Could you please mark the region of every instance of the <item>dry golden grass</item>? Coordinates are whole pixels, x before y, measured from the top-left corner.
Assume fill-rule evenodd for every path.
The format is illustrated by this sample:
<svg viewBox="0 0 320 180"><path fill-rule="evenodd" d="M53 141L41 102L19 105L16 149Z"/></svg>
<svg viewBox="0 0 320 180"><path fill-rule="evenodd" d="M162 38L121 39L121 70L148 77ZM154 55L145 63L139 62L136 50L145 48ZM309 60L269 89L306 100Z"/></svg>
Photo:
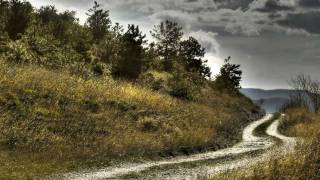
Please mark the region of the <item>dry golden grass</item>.
<svg viewBox="0 0 320 180"><path fill-rule="evenodd" d="M212 147L217 148L226 146L237 140L241 128L250 121L249 115L259 115L258 108L250 101L243 97L234 97L219 94L213 91L205 93L202 100L196 103L186 102L175 99L167 95L158 93L129 83L115 81L111 79L84 80L71 75L66 71L51 71L34 66L22 67L11 66L0 61L0 127L2 131L0 135L0 152L3 156L4 165L0 165L0 172L6 172L11 168L15 168L17 177L31 176L36 174L40 176L56 172L72 170L80 167L95 166L101 162L107 162L111 160L132 157L155 157L173 155L186 151L190 152L201 151ZM14 153L14 157L9 158L3 154ZM27 168L29 171L22 171L21 167ZM32 154L32 158L28 159L27 154ZM20 161L11 167L12 162ZM53 157L47 154L56 154ZM6 177L11 177L8 172ZM18 156L22 153L26 156Z"/></svg>
<svg viewBox="0 0 320 180"><path fill-rule="evenodd" d="M320 131L319 133L320 125L320 114L313 114L303 109L291 109L286 112L287 116L282 123L282 132L289 136L302 138L303 141L299 144L295 152L280 158L276 157L270 158L269 162L261 163L251 168L246 169L237 171L232 171L218 176L212 179L245 179L254 180L258 179L271 180L291 180L320 179Z"/></svg>

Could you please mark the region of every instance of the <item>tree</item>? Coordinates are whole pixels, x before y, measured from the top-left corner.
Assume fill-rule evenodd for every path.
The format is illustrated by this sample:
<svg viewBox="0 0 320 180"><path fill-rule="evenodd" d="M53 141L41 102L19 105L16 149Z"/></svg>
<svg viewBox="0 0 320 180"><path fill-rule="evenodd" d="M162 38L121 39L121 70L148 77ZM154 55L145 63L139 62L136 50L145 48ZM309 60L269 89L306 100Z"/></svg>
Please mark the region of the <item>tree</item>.
<svg viewBox="0 0 320 180"><path fill-rule="evenodd" d="M78 24L76 24L71 27L72 36L70 38L69 36L71 43L72 47L77 53L81 54L84 59L88 62L90 61L90 58L88 52L89 52L92 45L90 42L92 38L91 34L88 28L85 27Z"/></svg>
<svg viewBox="0 0 320 180"><path fill-rule="evenodd" d="M199 82L199 75L194 73L187 72L183 69L178 67L173 73L171 79L170 77L169 82L170 92L169 90L170 95L181 99L193 101L197 100L200 94L202 85L201 87L202 82Z"/></svg>
<svg viewBox="0 0 320 180"><path fill-rule="evenodd" d="M91 8L87 14L89 17L87 20L87 24L89 27L93 36L94 41L97 42L98 42L105 37L105 36L109 31L111 27L111 21L109 17L109 11L106 11L100 8L101 5L94 1L94 5L93 8Z"/></svg>
<svg viewBox="0 0 320 180"><path fill-rule="evenodd" d="M94 63L101 62L107 64L113 64L117 62L119 58L121 49L122 47L122 39L123 27L117 23L116 24L111 30L98 44L94 44L91 48L89 52L91 59Z"/></svg>
<svg viewBox="0 0 320 180"><path fill-rule="evenodd" d="M75 17L75 12L73 11L65 11L61 13L58 13L56 8L53 6L44 6L46 7L41 7L37 14L39 18L41 24L45 27L48 32L45 32L51 34L55 37L60 40L62 44L64 44L68 43L70 36L71 38L71 34L70 30L77 20Z"/></svg>
<svg viewBox="0 0 320 180"><path fill-rule="evenodd" d="M319 112L320 108L320 82L312 79L310 75L307 75L301 74L299 75L298 75L289 82L289 83L294 90L295 90L295 94L291 96L291 101L295 103L295 105L305 107L309 109L311 110L309 111Z"/></svg>
<svg viewBox="0 0 320 180"><path fill-rule="evenodd" d="M42 7L39 9L37 15L38 13L39 20L40 20L42 24L47 25L55 21L56 18L57 20L58 15L57 8L56 10L55 6L51 5L50 6L46 6Z"/></svg>
<svg viewBox="0 0 320 180"><path fill-rule="evenodd" d="M0 0L0 34L3 34L5 30L5 26L7 21L9 9L9 2L7 1Z"/></svg>
<svg viewBox="0 0 320 180"><path fill-rule="evenodd" d="M18 0L11 0L9 3L9 10L7 19L5 27L5 30L8 34L11 39L15 40L19 39L19 34L23 34L27 28L30 21L33 10L32 6L29 2L25 1L22 2Z"/></svg>
<svg viewBox="0 0 320 180"><path fill-rule="evenodd" d="M154 70L159 71L163 70L163 65L160 58L156 52L155 43L151 42L147 48L146 46L144 57L144 62L143 71L145 72L149 70L150 69Z"/></svg>
<svg viewBox="0 0 320 180"><path fill-rule="evenodd" d="M156 39L156 47L158 55L162 57L164 63L164 67L166 71L171 71L173 67L174 61L177 57L180 46L180 42L183 35L182 28L177 23L173 22L166 20L168 21L162 22L161 21L160 25L156 25L151 33L152 37Z"/></svg>
<svg viewBox="0 0 320 180"><path fill-rule="evenodd" d="M234 93L239 91L238 90L241 88L240 84L242 77L242 72L240 69L240 65L236 64L232 64L230 63L231 59L231 57L227 57L229 58L225 59L225 63L222 67L220 71L220 74L216 76L216 79L214 83L215 84L215 88L221 91L225 91Z"/></svg>
<svg viewBox="0 0 320 180"><path fill-rule="evenodd" d="M0 0L0 57L2 53L6 52L6 44L7 44L9 40L6 30L5 32L5 28L7 20L9 9L9 2L7 1Z"/></svg>
<svg viewBox="0 0 320 180"><path fill-rule="evenodd" d="M122 36L122 40L123 44L122 48L120 52L120 57L119 59L113 67L113 74L118 77L123 77L129 79L137 79L139 76L142 70L144 57L144 51L143 44L147 42L144 40L146 36L142 34L138 26L132 25L128 25L128 29L126 33Z"/></svg>
<svg viewBox="0 0 320 180"><path fill-rule="evenodd" d="M210 78L211 77L211 73L210 68L206 65L207 61L205 61L201 58L203 58L205 54L205 50L201 45L195 38L191 37L188 38L190 39L181 42L180 47L181 45L180 54L183 58L186 69L189 71L198 73L201 76L206 78Z"/></svg>

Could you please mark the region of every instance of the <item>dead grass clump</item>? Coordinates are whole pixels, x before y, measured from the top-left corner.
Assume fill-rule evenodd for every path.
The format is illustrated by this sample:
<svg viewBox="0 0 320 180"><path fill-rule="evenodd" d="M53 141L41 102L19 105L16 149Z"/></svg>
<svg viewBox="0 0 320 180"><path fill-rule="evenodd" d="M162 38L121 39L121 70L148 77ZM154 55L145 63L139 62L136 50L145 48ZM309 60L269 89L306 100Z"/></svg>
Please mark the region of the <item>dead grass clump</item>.
<svg viewBox="0 0 320 180"><path fill-rule="evenodd" d="M160 126L160 125L159 121L153 118L148 118L150 117L146 118L145 118L141 120L139 120L138 125L140 129L144 132L155 132L159 130Z"/></svg>

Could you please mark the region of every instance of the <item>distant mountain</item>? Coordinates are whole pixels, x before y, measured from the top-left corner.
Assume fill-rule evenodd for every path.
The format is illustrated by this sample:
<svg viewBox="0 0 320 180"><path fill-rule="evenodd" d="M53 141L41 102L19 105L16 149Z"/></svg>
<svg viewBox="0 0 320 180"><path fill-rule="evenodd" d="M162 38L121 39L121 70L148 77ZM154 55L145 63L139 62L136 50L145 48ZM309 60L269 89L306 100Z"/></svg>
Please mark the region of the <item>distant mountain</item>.
<svg viewBox="0 0 320 180"><path fill-rule="evenodd" d="M291 93L295 93L294 92L293 90L283 89L266 90L260 89L245 88L240 91L245 95L249 97L254 100L264 99L275 98L281 97L282 98L289 98Z"/></svg>
<svg viewBox="0 0 320 180"><path fill-rule="evenodd" d="M241 93L253 100L256 104L260 105L263 108L268 112L272 113L278 111L281 106L289 100L291 94L295 93L295 91L293 90L284 89L266 90L261 89L243 88L245 89L241 89Z"/></svg>
<svg viewBox="0 0 320 180"><path fill-rule="evenodd" d="M263 99L262 103L261 105L261 100L255 100L253 101L264 109L267 111L265 112L269 112L271 113L279 111L280 108L287 102L288 102L288 98L271 98L267 99Z"/></svg>

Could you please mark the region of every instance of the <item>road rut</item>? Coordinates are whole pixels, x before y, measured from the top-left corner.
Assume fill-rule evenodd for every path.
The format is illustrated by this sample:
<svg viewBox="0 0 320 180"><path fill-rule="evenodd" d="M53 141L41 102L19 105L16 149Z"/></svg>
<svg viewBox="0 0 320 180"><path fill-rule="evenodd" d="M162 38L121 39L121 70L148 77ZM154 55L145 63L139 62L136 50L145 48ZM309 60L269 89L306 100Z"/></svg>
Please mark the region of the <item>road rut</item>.
<svg viewBox="0 0 320 180"><path fill-rule="evenodd" d="M197 179L204 176L208 177L229 170L253 165L266 159L271 156L271 151L268 151L276 146L278 141L282 141L278 149L283 153L286 153L294 150L296 142L294 138L285 137L278 132L278 128L280 120L276 120L267 128L266 133L269 136L263 137L254 136L254 131L261 125L267 122L272 118L272 114L267 114L266 116L259 120L252 123L245 128L243 132L242 141L238 144L230 148L224 149L217 151L203 153L186 156L181 156L165 160L157 161L153 161L142 163L138 163L122 164L118 166L83 172L69 173L54 179L81 180L119 179L127 178L138 179ZM223 160L229 157L235 157L251 153L257 152L262 151L264 152L252 157L248 157L225 161ZM216 160L219 162L213 164L204 163L200 163L198 167L185 167L180 168L179 165L200 162L213 161ZM135 176L130 176L131 174L135 174ZM162 169L161 167L167 167ZM144 174L139 176L138 174Z"/></svg>

